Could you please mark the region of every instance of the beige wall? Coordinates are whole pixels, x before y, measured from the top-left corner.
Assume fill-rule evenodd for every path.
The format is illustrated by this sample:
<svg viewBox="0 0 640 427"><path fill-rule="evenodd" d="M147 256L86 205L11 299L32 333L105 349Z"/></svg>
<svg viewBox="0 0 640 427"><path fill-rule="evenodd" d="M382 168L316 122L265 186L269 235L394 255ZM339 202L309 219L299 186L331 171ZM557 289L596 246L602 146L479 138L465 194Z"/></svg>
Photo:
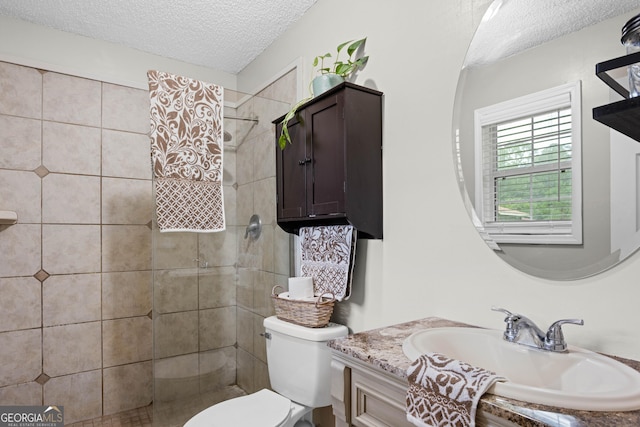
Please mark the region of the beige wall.
<svg viewBox="0 0 640 427"><path fill-rule="evenodd" d="M622 356L640 359L640 342L637 338L637 302L640 296L640 255L636 254L612 270L587 279L565 282L541 280L519 272L500 260L481 240L468 218L459 193L453 167L451 142L452 114L458 74L474 31L489 1L408 0L401 2L319 0L306 15L238 76L239 91L250 88L300 56L308 69L302 74L309 79L312 57L332 49L341 41L367 36L368 65L357 78L357 83L376 87L384 93L384 240L358 244L357 270L351 302L338 304L342 319L355 331L433 315L495 328L502 328L502 316L489 310L493 304L524 313L544 325L562 317L584 317L585 327L566 327L565 334L570 343Z"/></svg>

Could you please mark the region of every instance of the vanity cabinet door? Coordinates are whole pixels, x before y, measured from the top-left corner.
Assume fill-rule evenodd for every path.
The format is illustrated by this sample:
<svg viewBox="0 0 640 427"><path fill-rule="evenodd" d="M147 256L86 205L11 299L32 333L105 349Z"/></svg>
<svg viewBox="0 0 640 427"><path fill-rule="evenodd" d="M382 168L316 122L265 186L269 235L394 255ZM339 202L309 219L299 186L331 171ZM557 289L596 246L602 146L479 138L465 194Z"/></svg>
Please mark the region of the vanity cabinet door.
<svg viewBox="0 0 640 427"><path fill-rule="evenodd" d="M384 377L371 372L365 372L353 368L351 375L351 418L353 426L376 427L388 426L393 427L412 427L413 425L406 420L406 386L390 381Z"/></svg>

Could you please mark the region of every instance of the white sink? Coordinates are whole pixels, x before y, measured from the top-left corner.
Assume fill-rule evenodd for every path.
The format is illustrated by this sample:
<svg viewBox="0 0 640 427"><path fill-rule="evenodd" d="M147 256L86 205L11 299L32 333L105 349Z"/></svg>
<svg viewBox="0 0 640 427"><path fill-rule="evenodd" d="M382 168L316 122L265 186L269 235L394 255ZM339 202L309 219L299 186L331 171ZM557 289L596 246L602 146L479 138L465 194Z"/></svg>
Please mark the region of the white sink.
<svg viewBox="0 0 640 427"><path fill-rule="evenodd" d="M435 352L494 372L506 378L506 382L495 383L488 392L496 395L528 402L570 409L600 411L623 411L640 409L640 373L633 369L611 358L580 348L569 346L566 353L554 353L507 342L502 337L502 331L461 327L427 329L414 333L403 342L403 351L413 362L423 353Z"/></svg>

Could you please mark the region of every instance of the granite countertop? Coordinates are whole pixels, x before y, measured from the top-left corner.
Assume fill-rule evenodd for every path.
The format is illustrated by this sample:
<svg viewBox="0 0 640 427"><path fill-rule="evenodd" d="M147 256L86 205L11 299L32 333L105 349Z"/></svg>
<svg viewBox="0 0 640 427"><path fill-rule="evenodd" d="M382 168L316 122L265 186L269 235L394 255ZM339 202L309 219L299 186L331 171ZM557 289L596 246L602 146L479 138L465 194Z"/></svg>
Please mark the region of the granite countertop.
<svg viewBox="0 0 640 427"><path fill-rule="evenodd" d="M405 338L417 331L430 328L458 326L471 326L465 324L435 317L427 318L354 334L330 341L328 345L334 350L406 381L406 371L411 362L402 352L402 344ZM481 399L478 410L510 421L522 427L553 427L612 426L620 427L627 426L640 426L640 411L616 412L596 412L572 410L522 402L486 393ZM640 362L614 357L613 358L640 371Z"/></svg>

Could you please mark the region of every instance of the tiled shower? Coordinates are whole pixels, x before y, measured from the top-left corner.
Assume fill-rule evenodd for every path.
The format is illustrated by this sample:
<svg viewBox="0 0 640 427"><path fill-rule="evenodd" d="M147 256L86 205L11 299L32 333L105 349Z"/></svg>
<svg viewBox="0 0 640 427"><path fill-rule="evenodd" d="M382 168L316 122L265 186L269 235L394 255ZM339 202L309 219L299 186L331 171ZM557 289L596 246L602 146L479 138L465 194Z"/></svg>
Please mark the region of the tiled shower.
<svg viewBox="0 0 640 427"><path fill-rule="evenodd" d="M0 210L17 211L19 224L0 226L0 405L64 405L67 424L154 404L154 425L180 425L186 415L213 401L269 386L261 320L272 313L270 294L274 284L285 284L290 270L289 236L277 227L275 220L275 147L272 120L285 112L295 99L295 72L289 72L252 98L231 90L225 90L225 116L258 120L225 119L225 128L231 137L224 145L224 187L227 230L220 233L159 233L153 230L153 202L149 152L147 91L0 61ZM243 238L251 214L260 214L263 226L262 235L255 241Z"/></svg>

